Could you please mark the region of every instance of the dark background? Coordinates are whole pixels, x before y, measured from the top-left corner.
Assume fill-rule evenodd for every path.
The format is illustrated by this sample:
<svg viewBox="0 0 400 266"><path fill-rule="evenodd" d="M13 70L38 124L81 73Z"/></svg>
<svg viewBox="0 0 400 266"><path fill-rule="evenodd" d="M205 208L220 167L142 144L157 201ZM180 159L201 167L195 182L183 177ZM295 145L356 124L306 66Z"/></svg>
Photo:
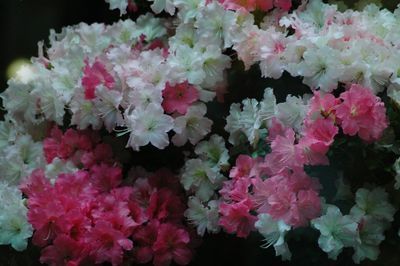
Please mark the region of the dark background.
<svg viewBox="0 0 400 266"><path fill-rule="evenodd" d="M6 88L6 69L11 62L18 58L29 58L37 55L37 42L41 40L47 40L51 28L59 32L63 26L72 25L82 22L90 23L97 22L111 23L120 19L118 10L110 11L104 0L0 0L0 92ZM206 236L190 266L239 266L278 265L297 266L322 265L326 266L337 265L354 265L351 258L353 253L352 249L345 249L336 261L328 260L326 254L319 249L317 242L318 235L316 231L309 229L304 229L291 237L288 241L293 257L291 262L282 262L280 257L275 257L274 251L272 247L266 250L259 247L262 243L259 235L255 234L244 240L225 234L221 234L213 236ZM300 86L301 82L286 75L280 81L262 80L258 79L260 75L257 69L253 68L251 74L245 77L234 76L234 82L243 86L249 85L250 90L245 90L247 97L261 96L260 89L268 85L277 88L287 88L289 84L297 84L297 86L289 86L296 89ZM0 246L0 266L23 266L38 265L39 255L38 250L31 245L27 251L19 253L8 247ZM362 266L374 265L379 266L400 266L400 237L391 237L381 245L381 255L377 262L363 262ZM223 119L218 110L226 114L230 102L236 102L243 98L243 92L233 93L228 95L224 106L216 104L208 110L215 110L213 119ZM387 233L387 235L397 236L396 227ZM131 14L124 17L135 18L136 14ZM164 159L166 154L160 153L159 157ZM389 6L393 7L395 1L391 1ZM259 84L254 84L254 80L260 80ZM147 10L149 7L142 7L141 10ZM149 158L155 158L153 153ZM145 156L138 156L147 160Z"/></svg>

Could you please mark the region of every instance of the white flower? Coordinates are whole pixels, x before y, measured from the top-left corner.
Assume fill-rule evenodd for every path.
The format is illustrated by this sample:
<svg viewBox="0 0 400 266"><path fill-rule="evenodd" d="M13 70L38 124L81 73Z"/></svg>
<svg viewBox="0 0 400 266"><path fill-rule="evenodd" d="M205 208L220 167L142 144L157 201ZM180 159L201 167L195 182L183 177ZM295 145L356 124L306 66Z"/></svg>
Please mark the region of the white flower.
<svg viewBox="0 0 400 266"><path fill-rule="evenodd" d="M367 215L372 217L380 221L392 222L394 218L393 217L396 211L396 210L388 201L388 194L383 188L377 187L372 190L368 190L364 188L358 189L356 193L356 205L351 209L350 214L356 217L361 217Z"/></svg>
<svg viewBox="0 0 400 266"><path fill-rule="evenodd" d="M219 47L210 45L208 45L205 50L202 56L204 61L202 67L205 74L205 78L202 84L203 87L209 88L215 86L217 83L222 81L224 77L223 75L223 71L231 66L230 58L222 53Z"/></svg>
<svg viewBox="0 0 400 266"><path fill-rule="evenodd" d="M174 15L175 11L175 7L173 3L173 0L149 0L147 1L152 1L153 3L151 6L152 10L156 13L160 13L164 10L170 14L170 15Z"/></svg>
<svg viewBox="0 0 400 266"><path fill-rule="evenodd" d="M308 85L312 88L319 88L325 92L329 92L337 88L337 84L344 71L338 60L339 54L336 50L326 47L314 49L309 49L305 51L303 55L304 61L302 65L301 64L297 74L304 77L303 82Z"/></svg>
<svg viewBox="0 0 400 266"><path fill-rule="evenodd" d="M262 124L259 112L259 104L257 100L253 99L246 99L242 101L243 106L243 110L240 109L240 104L235 103L231 105L230 110L230 114L226 119L227 123L224 129L230 133L229 142L233 144L237 144L240 140L239 140L241 133L245 134L250 144L256 144L259 139L259 130Z"/></svg>
<svg viewBox="0 0 400 266"><path fill-rule="evenodd" d="M304 102L302 98L288 95L285 102L277 104L276 111L276 116L285 126L293 128L298 132L301 131L302 123L306 114L307 110L307 106Z"/></svg>
<svg viewBox="0 0 400 266"><path fill-rule="evenodd" d="M225 147L225 143L224 139L220 136L216 135L212 135L208 141L203 141L197 144L195 148L195 153L203 160L210 162L211 165L216 167L221 170L223 168L229 166L228 159L229 161L229 156L227 148Z"/></svg>
<svg viewBox="0 0 400 266"><path fill-rule="evenodd" d="M14 249L18 251L22 251L27 248L28 240L32 235L33 231L32 226L28 223L26 215L26 210L13 210L9 210L5 213L0 214L0 245L5 245L10 244ZM14 207L13 205L9 207Z"/></svg>
<svg viewBox="0 0 400 266"><path fill-rule="evenodd" d="M206 5L199 13L196 18L195 26L198 30L199 35L211 42L221 44L224 49L230 46L230 44L228 41L228 33L231 26L235 24L236 19L235 17L235 13L229 10L225 10L223 6L217 2L213 1L212 3Z"/></svg>
<svg viewBox="0 0 400 266"><path fill-rule="evenodd" d="M139 88L137 87L133 89L130 91L128 96L130 100L129 102L136 108L145 108L151 103L155 104L156 105L161 105L163 99L162 96L162 91L158 88L151 84L144 84L144 86Z"/></svg>
<svg viewBox="0 0 400 266"><path fill-rule="evenodd" d="M395 186L396 189L399 189L400 187L400 156L395 162L393 166L395 173L396 171L395 181L396 181L394 186Z"/></svg>
<svg viewBox="0 0 400 266"><path fill-rule="evenodd" d="M212 121L204 116L207 110L206 106L202 103L196 105L192 105L188 110L184 116L180 116L175 119L174 130L176 134L172 139L173 143L177 146L181 146L185 144L189 140L190 143L194 145L198 142L211 131Z"/></svg>
<svg viewBox="0 0 400 266"><path fill-rule="evenodd" d="M166 28L164 27L162 23L163 22L160 18L155 18L153 14L151 13L147 13L147 14L139 16L137 20L136 19L136 24L137 28L135 29L133 37L137 38L144 34L146 42L149 42L155 39L165 36L167 32L166 33Z"/></svg>
<svg viewBox="0 0 400 266"><path fill-rule="evenodd" d="M219 205L218 201L214 200L209 201L207 204L203 204L200 199L194 196L191 196L188 201L188 208L184 214L187 218L191 224L197 227L197 231L198 235L203 236L206 231L210 233L217 233L220 231L220 227L218 223L219 219L218 207Z"/></svg>
<svg viewBox="0 0 400 266"><path fill-rule="evenodd" d="M77 90L70 104L70 111L72 112L71 125L75 125L81 130L88 128L90 125L94 129L100 129L102 125L102 122L100 117L96 115L98 112L93 102L85 99L82 88L81 90Z"/></svg>
<svg viewBox="0 0 400 266"><path fill-rule="evenodd" d="M33 88L31 84L24 84L12 79L8 81L8 88L1 94L2 102L5 108L8 112L10 116L14 119L18 121L26 121L34 123L40 122L40 119L35 117L38 111L34 97L31 97L31 92Z"/></svg>
<svg viewBox="0 0 400 266"><path fill-rule="evenodd" d="M65 104L62 100L61 95L58 95L56 91L52 88L50 84L42 80L37 83L31 93L31 97L36 98L39 103L41 113L44 115L47 120L54 121L59 125L63 125L63 119L65 111L64 110Z"/></svg>
<svg viewBox="0 0 400 266"><path fill-rule="evenodd" d="M0 245L7 245L11 244L12 247L18 251L26 249L28 240L32 235L33 231L32 227L27 221L27 210L23 202L22 195L19 189L4 182L0 182L0 202L2 203L0 206Z"/></svg>
<svg viewBox="0 0 400 266"><path fill-rule="evenodd" d="M173 72L175 80L188 80L189 83L196 85L200 85L205 79L206 75L203 69L204 60L201 53L198 49L192 48L186 45L180 45L176 47L176 49L171 51L171 53L168 58L168 64Z"/></svg>
<svg viewBox="0 0 400 266"><path fill-rule="evenodd" d="M127 146L131 146L135 150L139 150L139 147L144 146L150 143L154 146L160 149L164 149L169 143L169 141L167 133L173 128L174 121L172 117L165 115L163 110L160 105L158 105L151 103L145 107L140 107L136 108L131 112L126 115L125 121L127 125L130 132L130 137Z"/></svg>
<svg viewBox="0 0 400 266"><path fill-rule="evenodd" d="M202 201L207 201L214 195L214 191L220 189L224 180L225 180L224 176L220 174L219 170L210 167L210 166L207 162L200 159L191 159L186 161L182 174L181 178L181 182L183 186L186 191L194 191L196 196Z"/></svg>
<svg viewBox="0 0 400 266"><path fill-rule="evenodd" d="M291 260L291 253L285 241L285 236L287 232L291 230L291 226L288 225L281 220L276 221L268 214L264 213L258 215L258 219L255 225L256 229L264 236L266 243L261 247L267 248L273 245L276 252L276 256L281 256L285 260Z"/></svg>
<svg viewBox="0 0 400 266"><path fill-rule="evenodd" d="M266 88L264 92L264 96L262 101L259 104L259 114L261 122L266 127L268 127L273 117L275 117L276 111L276 99L272 88Z"/></svg>
<svg viewBox="0 0 400 266"><path fill-rule="evenodd" d="M342 249L345 247L353 246L357 240L358 236L357 234L358 224L352 220L351 216L343 216L339 209L333 205L328 205L328 206L324 215L311 221L312 226L318 230L319 230L321 234L318 240L318 243L320 247L324 252L328 253L329 258L336 260L337 256L341 253Z"/></svg>
<svg viewBox="0 0 400 266"><path fill-rule="evenodd" d="M4 121L0 121L0 149L2 149L9 145L13 142L15 141L16 135L17 133L11 121L10 121L6 118L5 117Z"/></svg>
<svg viewBox="0 0 400 266"><path fill-rule="evenodd" d="M114 129L115 126L121 126L124 124L122 115L119 109L120 104L122 100L122 94L115 90L110 90L101 85L96 88L96 96L97 96L94 100L94 104L96 108L97 113L98 111L97 116L101 117L107 130L110 132Z"/></svg>
<svg viewBox="0 0 400 266"><path fill-rule="evenodd" d="M384 226L381 221L379 221L370 216L364 216L358 221L360 225L359 237L359 241L356 241L354 246L355 252L352 258L353 258L354 262L358 264L365 259L376 260L378 257L380 252L378 247L385 238L384 233Z"/></svg>
<svg viewBox="0 0 400 266"><path fill-rule="evenodd" d="M41 167L44 163L44 159L42 151L42 147L41 143L33 141L30 135L22 135L16 139L15 144L6 147L2 152L0 159L0 170L1 174L0 178L13 185L18 185L22 179L29 175L35 168Z"/></svg>
<svg viewBox="0 0 400 266"><path fill-rule="evenodd" d="M128 6L128 0L105 0L108 4L109 2L110 8L111 10L118 9L120 10L120 15L126 14L126 10Z"/></svg>

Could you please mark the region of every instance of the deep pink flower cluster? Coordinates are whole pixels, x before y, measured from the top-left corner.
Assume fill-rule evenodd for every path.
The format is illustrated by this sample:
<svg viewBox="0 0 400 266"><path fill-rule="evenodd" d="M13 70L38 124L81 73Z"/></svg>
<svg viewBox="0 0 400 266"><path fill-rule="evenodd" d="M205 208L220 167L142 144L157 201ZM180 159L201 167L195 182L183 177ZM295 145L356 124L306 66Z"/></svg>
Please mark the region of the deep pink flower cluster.
<svg viewBox="0 0 400 266"><path fill-rule="evenodd" d="M34 228L33 243L43 249L40 261L52 265L91 265L109 262L113 265L120 265L125 259L140 263L152 262L157 266L169 265L173 261L180 265L188 265L193 255L193 234L184 224L185 198L177 177L165 170L161 170L148 177L133 177L130 186L122 186L122 169L113 159L111 149L107 144L101 143L94 133L89 131L77 131L70 129L63 134L58 128L52 128L50 137L45 140L45 152L47 161L51 162L56 156L65 160L70 159L82 168L73 173L59 175L53 186L46 177L43 170L37 169L20 188L28 198L28 219Z"/></svg>
<svg viewBox="0 0 400 266"><path fill-rule="evenodd" d="M242 9L243 8L249 11L253 11L257 9L259 9L263 11L268 11L274 8L275 7L279 8L285 11L289 11L292 6L292 0L219 0L219 2L223 4L227 9L236 10Z"/></svg>

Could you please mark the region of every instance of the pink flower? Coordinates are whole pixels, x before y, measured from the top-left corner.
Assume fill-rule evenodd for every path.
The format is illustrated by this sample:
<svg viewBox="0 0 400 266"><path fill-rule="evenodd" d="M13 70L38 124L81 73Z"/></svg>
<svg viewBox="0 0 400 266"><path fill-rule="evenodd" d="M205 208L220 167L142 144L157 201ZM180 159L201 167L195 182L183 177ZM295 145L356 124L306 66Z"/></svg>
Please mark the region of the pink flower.
<svg viewBox="0 0 400 266"><path fill-rule="evenodd" d="M256 179L254 185L254 194L253 198L257 208L257 213L267 213L277 220L281 219L291 226L297 227L307 225L308 221L318 216L321 209L321 204L318 195L318 191L320 187L319 183L306 175L304 171L301 170L297 171L285 171L280 174L269 178L264 181L260 179Z"/></svg>
<svg viewBox="0 0 400 266"><path fill-rule="evenodd" d="M259 162L259 160L251 157L249 157L251 156L240 154L236 160L236 165L231 170L229 174L230 177L234 179L239 179L245 177L252 177L257 175L256 166Z"/></svg>
<svg viewBox="0 0 400 266"><path fill-rule="evenodd" d="M173 260L179 265L187 265L190 261L193 255L192 252L188 246L190 242L190 238L189 233L185 230L178 227L172 224L166 223L168 224L161 224L158 231L157 239L153 246L154 256L154 260L153 262L155 266L165 266L169 265Z"/></svg>
<svg viewBox="0 0 400 266"><path fill-rule="evenodd" d="M181 114L185 114L190 105L199 99L199 94L197 90L194 86L189 84L187 80L184 82L179 84L171 85L167 82L164 90L163 91L163 101L162 105L166 113L172 113L176 111Z"/></svg>
<svg viewBox="0 0 400 266"><path fill-rule="evenodd" d="M305 161L302 155L302 151L300 147L295 144L295 134L293 129L289 128L285 130L285 136L277 135L271 143L271 147L272 151L265 158L265 163L267 168L270 175L276 174L287 168L294 170L294 169L303 167Z"/></svg>
<svg viewBox="0 0 400 266"><path fill-rule="evenodd" d="M379 139L382 135L383 131L388 125L388 121L386 115L386 110L383 102L381 102L380 98L374 95L369 89L357 84L353 84L348 91L342 93L340 97L343 101L336 109L336 114L339 120L344 133L353 136L357 134L362 139L368 142L371 142Z"/></svg>
<svg viewBox="0 0 400 266"><path fill-rule="evenodd" d="M102 84L109 89L113 88L115 84L115 81L113 77L107 70L103 63L96 59L96 60L91 67L89 64L88 58L85 61L84 75L82 79L82 85L85 90L85 99L90 100L95 98L95 90L98 85Z"/></svg>
<svg viewBox="0 0 400 266"><path fill-rule="evenodd" d="M219 192L223 199L229 202L233 201L237 202L249 199L249 189L252 184L252 179L248 178L242 178L235 180L231 180L225 181L223 187Z"/></svg>
<svg viewBox="0 0 400 266"><path fill-rule="evenodd" d="M329 164L328 158L325 155L329 149L329 146L334 142L334 137L338 132L338 128L334 124L332 120L328 119L323 119L319 118L314 122L306 128L304 135L299 141L299 145L303 152L303 156L306 162L305 163L309 165L325 165Z"/></svg>
<svg viewBox="0 0 400 266"><path fill-rule="evenodd" d="M268 142L272 142L277 136L284 136L285 134L285 128L279 120L275 117L273 117L271 121L271 124L269 128L268 129L268 136L267 140Z"/></svg>
<svg viewBox="0 0 400 266"><path fill-rule="evenodd" d="M246 238L254 228L254 225L257 219L258 218L250 214L250 207L251 203L247 200L239 202L230 204L225 203L221 203L220 206L219 211L222 215L220 219L219 224L229 233L235 233L239 237Z"/></svg>
<svg viewBox="0 0 400 266"><path fill-rule="evenodd" d="M314 91L314 95L311 99L309 105L309 110L306 117L305 122L306 125L312 124L316 119L321 118L330 118L334 123L336 119L336 112L335 114L336 106L341 103L340 99L335 98L335 96L329 93L322 96L321 95L320 91Z"/></svg>

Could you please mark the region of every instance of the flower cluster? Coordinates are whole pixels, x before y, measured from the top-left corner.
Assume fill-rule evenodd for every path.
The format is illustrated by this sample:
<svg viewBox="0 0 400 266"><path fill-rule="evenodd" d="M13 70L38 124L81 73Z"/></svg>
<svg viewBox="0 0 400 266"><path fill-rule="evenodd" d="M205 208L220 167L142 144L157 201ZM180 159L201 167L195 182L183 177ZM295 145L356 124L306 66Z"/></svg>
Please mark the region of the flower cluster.
<svg viewBox="0 0 400 266"><path fill-rule="evenodd" d="M353 261L358 263L365 259L376 260L385 231L391 227L396 210L390 202L391 196L383 188L400 187L400 144L399 140L400 62L400 7L392 12L372 4L359 11L339 11L336 5L325 4L320 0L300 1L278 0L144 0L161 19L151 14L138 16L137 21L125 20L110 25L85 23L65 28L59 33L51 32L49 46L44 51L44 43L39 42L39 55L17 75L8 81L8 88L0 95L7 113L0 126L0 245L10 245L18 251L24 250L31 235L33 244L41 248L40 262L50 265L78 265L148 263L158 266L187 265L193 257L199 236L223 231L245 239L254 231L265 237L264 249L273 246L277 255L289 260L292 255L286 240L309 227L320 232L317 244L332 259L336 259L344 248L354 248ZM298 76L311 90L307 94L267 88L261 98L247 99L246 90L252 80L238 85L242 90L239 102L230 105L229 114L212 114L226 109L216 105L223 102L227 87L235 94L232 75L253 73L256 62L260 67L262 77L276 79L287 76L293 83ZM174 169L163 169L150 173L130 160L131 155L141 157L141 147L152 145L161 151L171 144L180 147L170 152L183 152L185 159ZM136 0L106 0L111 9L119 9L121 15L137 10ZM328 193L330 176L336 176L338 185L335 198ZM347 209L338 203L343 195L356 196ZM114 139L126 134L130 136L123 140L130 149L124 150ZM340 158L341 154L354 156L354 167ZM383 176L377 186L372 185L378 174ZM264 84L276 83L268 78ZM172 173L180 168L179 177Z"/></svg>
<svg viewBox="0 0 400 266"><path fill-rule="evenodd" d="M266 17L260 27L248 23L246 32L247 38L234 44L234 48L247 67L255 63L259 63L263 77L279 78L285 70L293 76L303 77L303 82L311 87L329 92L337 88L338 83L358 83L371 89L375 93L383 91L386 86L393 84L392 95L398 95L398 70L399 22L396 16L398 9L393 13L385 9L380 10L377 6L371 5L359 12L348 10L344 12L338 11L336 5L325 4L318 0L311 0L305 8L296 10L289 14L276 13L274 18Z"/></svg>
<svg viewBox="0 0 400 266"><path fill-rule="evenodd" d="M277 255L281 255L285 259L289 259L291 254L284 240L285 234L292 229L308 225L310 221L320 216L321 204L319 193L321 186L318 179L310 178L304 170L304 166L329 165L327 154L340 130L344 134L352 136L357 135L367 143L379 140L384 130L388 125L385 108L379 97L375 96L368 88L353 84L337 98L332 94L315 91L313 96L307 100L289 95L284 103L277 103L272 89L266 88L263 100L247 99L242 102L243 108L238 104L232 104L225 129L230 133L230 141L234 146L239 146L248 141L255 150L254 157L240 154L229 174L230 179L221 185L215 185L215 175L204 169L200 172L192 163L196 162L201 163L201 159L191 159L186 162L182 181L187 190L195 190L197 204L206 203L211 197L215 198L214 190L219 190L219 225L229 233L234 233L239 237L247 237L251 231L256 229L267 238L267 246L274 245ZM194 186L194 177L205 177L208 185ZM202 219L204 225L200 231L204 232L205 225L212 219L203 214ZM191 183L186 183L189 176Z"/></svg>
<svg viewBox="0 0 400 266"><path fill-rule="evenodd" d="M120 265L125 257L129 254L135 262L145 263L153 260L154 265L168 265L173 261L181 265L187 265L192 258L193 247L189 229L184 224L183 215L185 205L177 177L167 171L160 171L154 174L139 174L134 172L130 174L130 185L122 185L122 167L114 160L110 145L100 142L100 138L94 131L77 131L69 128L64 134L55 126L49 138L45 138L43 147L47 163L51 163L57 158L63 161L70 161L80 169L67 173L59 173L55 180L51 183L42 169L36 169L20 188L28 198L28 221L34 228L33 243L42 248L40 262L52 265L75 265L87 263L98 264L109 261L113 265Z"/></svg>

